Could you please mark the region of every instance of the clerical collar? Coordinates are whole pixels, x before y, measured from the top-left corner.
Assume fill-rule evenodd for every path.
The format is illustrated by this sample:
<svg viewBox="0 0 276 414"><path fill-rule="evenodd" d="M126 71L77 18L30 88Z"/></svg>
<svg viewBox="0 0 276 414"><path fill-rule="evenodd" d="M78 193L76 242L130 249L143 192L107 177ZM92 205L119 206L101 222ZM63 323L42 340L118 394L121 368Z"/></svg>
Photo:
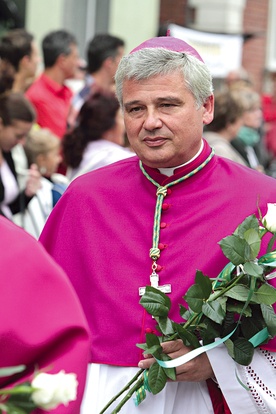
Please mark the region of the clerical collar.
<svg viewBox="0 0 276 414"><path fill-rule="evenodd" d="M204 144L202 139L201 141L201 145L199 150L192 159L191 159L187 162L180 165L176 167L160 168L158 169L160 173L169 177L173 175L175 170L184 166L187 165L193 161L200 155L203 150Z"/></svg>

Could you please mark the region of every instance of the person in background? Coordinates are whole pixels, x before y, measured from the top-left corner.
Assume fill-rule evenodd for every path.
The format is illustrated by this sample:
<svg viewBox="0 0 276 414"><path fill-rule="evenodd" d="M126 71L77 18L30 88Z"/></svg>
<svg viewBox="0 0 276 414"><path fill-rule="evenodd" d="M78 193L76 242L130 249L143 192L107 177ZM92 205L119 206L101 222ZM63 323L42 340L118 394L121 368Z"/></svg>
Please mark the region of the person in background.
<svg viewBox="0 0 276 414"><path fill-rule="evenodd" d="M38 66L40 62L38 47L33 35L24 29L12 29L3 35L0 40L0 69L4 67L10 67L14 74L12 82L6 86L6 90L11 90L15 92L22 92L24 93L34 80L37 73Z"/></svg>
<svg viewBox="0 0 276 414"><path fill-rule="evenodd" d="M74 96L68 119L68 123L70 126L74 126L76 121L77 115L83 104L93 92L94 88L96 87L110 91L114 91L114 76L121 58L123 57L125 43L123 39L107 34L97 34L89 41L87 48L87 74L85 80L85 84L81 90Z"/></svg>
<svg viewBox="0 0 276 414"><path fill-rule="evenodd" d="M232 87L237 88L249 87L253 87L253 82L250 75L247 70L243 67L242 67L235 69L228 72L224 80L224 86L231 89Z"/></svg>
<svg viewBox="0 0 276 414"><path fill-rule="evenodd" d="M271 89L270 93L262 94L262 105L264 124L264 142L266 147L271 154L272 158L273 170L273 176L276 177L276 72L270 72Z"/></svg>
<svg viewBox="0 0 276 414"><path fill-rule="evenodd" d="M239 88L232 89L236 95L239 102L243 107L244 111L243 116L243 124L239 130L235 139L231 141L231 145L236 149L251 168L264 173L269 166L269 156L263 143L262 136L263 115L261 105L261 98L258 92L249 87L237 87Z"/></svg>
<svg viewBox="0 0 276 414"><path fill-rule="evenodd" d="M40 187L40 174L36 165L32 164L27 172L27 180L24 188L20 191L17 179L17 175L11 151L13 147L19 143L23 143L27 135L34 123L36 118L35 110L31 104L22 93L15 93L11 92L0 97L0 213L10 219L12 219L12 215L24 210L27 205Z"/></svg>
<svg viewBox="0 0 276 414"><path fill-rule="evenodd" d="M38 238L51 211L67 187L68 181L64 175L56 173L61 160L60 149L61 146L60 139L49 130L45 128L39 128L36 126L31 129L23 145L29 165L36 164L41 175L41 186L24 211L12 217L14 221L35 237Z"/></svg>
<svg viewBox="0 0 276 414"><path fill-rule="evenodd" d="M244 158L239 153L236 149L231 146L231 141L235 138L243 123L243 115L244 111L243 107L235 95L228 90L215 93L214 114L214 118L211 123L205 126L204 131L204 137L212 148L214 148L216 154L224 157L245 166L248 165Z"/></svg>
<svg viewBox="0 0 276 414"><path fill-rule="evenodd" d="M12 29L4 34L0 41L0 88L2 92L9 90L16 92L20 92L24 93L34 80L36 76L39 63L40 63L40 57L37 45L33 35L24 29ZM17 173L21 170L27 168L27 161L22 146L19 142L12 150L12 155ZM18 183L21 185L20 178Z"/></svg>
<svg viewBox="0 0 276 414"><path fill-rule="evenodd" d="M44 70L40 77L34 82L26 92L26 96L34 106L37 112L37 122L40 127L48 128L61 139L65 133L67 128L67 119L71 101L73 94L71 90L64 84L65 80L74 76L78 68L79 56L78 48L76 39L74 35L64 30L58 30L49 33L45 36L42 42L43 59L44 65Z"/></svg>
<svg viewBox="0 0 276 414"><path fill-rule="evenodd" d="M10 388L28 381L32 381L37 373L57 374L62 371L67 374L75 374L78 385L76 399L66 406L62 404L50 412L54 414L74 414L79 413L86 377L87 365L89 358L89 335L87 323L78 299L66 275L45 251L39 243L22 229L3 217L0 217L0 274L1 288L3 293L1 299L1 325L0 364L1 368L20 366L24 365L25 369L20 373L10 376L0 377L0 388ZM33 413L40 414L47 412L37 408ZM67 385L60 382L60 391ZM48 396L44 392L45 404ZM49 389L49 396L53 393ZM11 412L20 412L15 409Z"/></svg>
<svg viewBox="0 0 276 414"><path fill-rule="evenodd" d="M159 287L170 284L170 319L183 324L178 305L183 303L183 296L194 282L197 268L211 278L216 278L228 262L218 243L223 238L233 233L237 226L250 214L265 216L267 204L276 202L276 181L272 178L215 154L203 137L203 126L212 122L214 111L214 102L212 78L209 69L195 49L182 40L170 37L157 37L144 42L122 58L115 77L117 96L122 108L129 143L137 156L125 159L76 178L69 186L49 217L40 238L41 243L66 272L78 295L86 315L91 333L91 368L87 386L86 414L99 413L110 399L141 369L148 369L156 361L135 345L145 342L146 334L156 332L156 320L141 307L139 292L154 279L159 278ZM223 344L198 356L176 368L176 380L168 381L164 389L157 395L149 393L139 408L130 403L123 407L122 413L196 414L225 413L246 414L265 409L271 412L275 409L276 379L275 365L276 339L255 350L250 367L236 364ZM163 352L171 359L187 354L192 349L180 340L162 343ZM249 380L248 391L237 381L237 376ZM263 392L258 393L260 380L263 385ZM267 246L263 245L259 255L263 255ZM111 414L113 403L105 413ZM275 286L275 278L268 282Z"/></svg>
<svg viewBox="0 0 276 414"><path fill-rule="evenodd" d="M83 105L78 115L76 126L65 134L62 144L64 161L67 167L67 176L70 181L78 176L87 172L134 155L130 149L124 148L125 138L125 130L122 113L119 103L114 93L100 90L90 96Z"/></svg>

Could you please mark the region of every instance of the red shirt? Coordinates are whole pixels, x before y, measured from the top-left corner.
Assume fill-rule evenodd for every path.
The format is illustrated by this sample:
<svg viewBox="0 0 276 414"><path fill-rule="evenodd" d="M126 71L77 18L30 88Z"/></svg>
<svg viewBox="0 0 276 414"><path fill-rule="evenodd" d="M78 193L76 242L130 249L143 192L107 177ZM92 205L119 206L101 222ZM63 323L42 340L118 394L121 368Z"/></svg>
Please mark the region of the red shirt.
<svg viewBox="0 0 276 414"><path fill-rule="evenodd" d="M263 117L265 122L267 123L265 134L265 143L267 148L271 151L275 158L276 156L276 100L270 95L263 95L262 100Z"/></svg>
<svg viewBox="0 0 276 414"><path fill-rule="evenodd" d="M59 137L62 138L67 128L67 118L73 93L68 87L57 83L44 74L42 74L29 88L26 93L27 97L35 107L37 114L37 123L42 127L48 128Z"/></svg>

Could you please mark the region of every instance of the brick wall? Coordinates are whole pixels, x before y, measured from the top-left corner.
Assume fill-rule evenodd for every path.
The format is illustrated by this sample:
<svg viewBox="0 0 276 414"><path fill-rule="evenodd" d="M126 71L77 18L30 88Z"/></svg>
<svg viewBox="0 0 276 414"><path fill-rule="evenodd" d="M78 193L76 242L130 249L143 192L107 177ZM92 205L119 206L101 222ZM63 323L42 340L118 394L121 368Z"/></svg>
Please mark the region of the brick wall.
<svg viewBox="0 0 276 414"><path fill-rule="evenodd" d="M266 38L268 19L268 10L269 0L247 0L246 5L243 24L245 33L255 33L257 36L245 42L243 52L243 65L252 77L257 90L262 91L263 87L263 76L265 67L266 49Z"/></svg>
<svg viewBox="0 0 276 414"><path fill-rule="evenodd" d="M257 36L250 39L244 43L242 64L249 73L252 79L256 89L260 92L262 91L264 82L263 76L265 65L266 43L266 35L268 20L268 8L269 0L247 0L245 10L244 8L243 33L255 33ZM193 19L193 10L187 6L188 0L160 0L160 25L164 25L168 23L174 23L183 26L189 27L189 23L192 23Z"/></svg>

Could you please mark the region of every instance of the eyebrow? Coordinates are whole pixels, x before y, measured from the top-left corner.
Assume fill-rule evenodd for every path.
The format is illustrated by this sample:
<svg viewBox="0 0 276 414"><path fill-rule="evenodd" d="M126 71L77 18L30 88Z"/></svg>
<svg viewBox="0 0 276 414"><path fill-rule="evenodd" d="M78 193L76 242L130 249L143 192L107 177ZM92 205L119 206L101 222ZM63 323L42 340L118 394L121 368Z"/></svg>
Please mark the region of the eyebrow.
<svg viewBox="0 0 276 414"><path fill-rule="evenodd" d="M156 103L161 103L165 101L168 102L172 102L177 103L179 104L183 102L182 100L177 97L171 96L163 96L165 97L160 97L155 100ZM135 105L139 105L143 104L141 100L132 100L134 101L126 102L124 105L125 108Z"/></svg>

